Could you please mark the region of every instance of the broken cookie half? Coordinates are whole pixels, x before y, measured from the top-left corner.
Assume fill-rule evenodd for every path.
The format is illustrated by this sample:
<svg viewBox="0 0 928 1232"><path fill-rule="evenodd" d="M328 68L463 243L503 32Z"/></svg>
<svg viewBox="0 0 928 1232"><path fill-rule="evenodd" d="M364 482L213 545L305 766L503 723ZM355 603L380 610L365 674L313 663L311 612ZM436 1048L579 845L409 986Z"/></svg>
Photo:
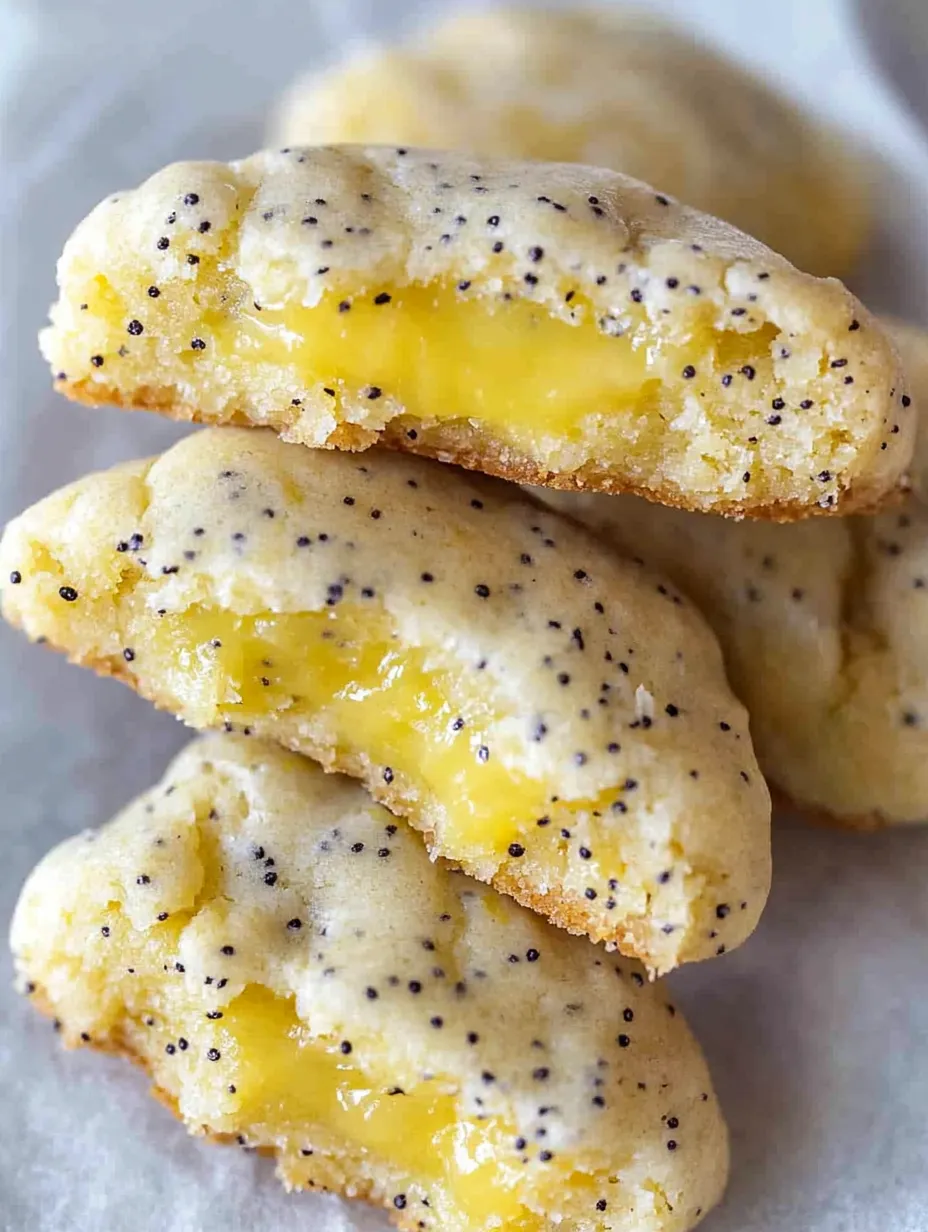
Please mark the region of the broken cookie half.
<svg viewBox="0 0 928 1232"><path fill-rule="evenodd" d="M533 914L429 857L414 835L355 785L271 744L220 735L194 743L169 767L165 779L104 828L66 840L39 864L22 892L12 925L12 944L22 989L57 1020L65 1042L126 1054L150 1072L156 1092L193 1131L273 1151L285 1185L335 1192L383 1205L402 1229L612 1232L686 1232L719 1200L729 1162L725 1128L699 1047L661 989L648 985L636 965L558 931Z"/></svg>
<svg viewBox="0 0 928 1232"><path fill-rule="evenodd" d="M159 411L182 419L271 427L288 440L316 447L364 448L377 441L505 477L562 488L634 493L687 509L779 519L873 507L897 485L910 457L914 425L894 348L876 321L840 283L809 277L744 233L621 174L577 165L511 162L403 148L317 147L261 153L238 163L179 163L98 206L69 239L58 268L60 296L41 342L60 389L77 400Z"/></svg>
<svg viewBox="0 0 928 1232"><path fill-rule="evenodd" d="M513 487L396 453L323 453L287 445L270 433L218 428L190 435L158 459L130 463L86 478L51 496L10 524L0 546L3 611L8 620L97 671L118 676L144 696L198 728L225 728L272 739L363 780L375 796L422 832L429 847L568 929L611 944L657 971L722 953L750 935L766 899L770 878L769 795L755 761L745 712L728 687L717 642L700 616L672 587Z"/></svg>

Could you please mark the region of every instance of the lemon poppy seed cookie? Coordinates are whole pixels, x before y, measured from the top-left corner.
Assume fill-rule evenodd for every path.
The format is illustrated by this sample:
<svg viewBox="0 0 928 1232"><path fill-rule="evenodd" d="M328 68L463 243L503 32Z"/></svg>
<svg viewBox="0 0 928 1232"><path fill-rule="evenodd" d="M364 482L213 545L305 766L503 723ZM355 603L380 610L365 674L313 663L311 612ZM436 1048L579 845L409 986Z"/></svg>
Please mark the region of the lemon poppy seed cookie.
<svg viewBox="0 0 928 1232"><path fill-rule="evenodd" d="M735 690L749 707L753 737L765 775L799 806L851 824L868 826L928 820L928 427L923 420L928 399L928 336L921 330L892 324L920 412L921 424L912 471L913 491L904 503L882 515L781 526L731 522L662 510L633 499L565 497L557 503L601 531L610 540L663 568L698 601L719 635Z"/></svg>
<svg viewBox="0 0 928 1232"><path fill-rule="evenodd" d="M409 149L323 147L260 153L240 163L179 163L100 205L69 239L59 265L60 297L41 343L61 389L78 400L157 410L182 418L274 428L284 439L312 446L364 447L377 441L514 479L559 487L632 492L681 507L785 519L872 506L897 484L910 456L913 427L894 349L876 322L839 283L811 278L739 232L618 173L567 165L497 162Z"/></svg>
<svg viewBox="0 0 928 1232"><path fill-rule="evenodd" d="M683 1020L658 987L648 986L638 966L556 930L535 915L428 857L417 838L357 786L275 746L230 735L196 741L169 767L165 779L108 825L68 840L44 858L25 885L12 925L12 945L22 987L59 1022L64 1041L128 1054L150 1071L157 1092L193 1130L273 1151L284 1183L296 1189L327 1189L384 1205L400 1228L460 1232L499 1228L537 1232L569 1227L577 1232L686 1232L719 1198L727 1173L727 1136L703 1057Z"/></svg>
<svg viewBox="0 0 928 1232"><path fill-rule="evenodd" d="M587 12L504 9L456 14L402 46L370 49L298 81L282 102L272 125L271 145L292 145L342 142L399 143L509 157L571 161L610 167L655 185L750 232L810 272L840 276L850 271L870 229L864 164L844 144L752 74L672 26L635 11L614 8Z"/></svg>
<svg viewBox="0 0 928 1232"><path fill-rule="evenodd" d="M329 454L286 445L270 433L215 428L188 437L158 459L132 463L80 481L38 504L8 527L0 548L4 615L77 661L119 676L145 696L199 728L226 726L270 738L362 779L374 794L424 833L429 847L570 929L616 945L658 971L724 951L749 935L763 906L769 883L769 797L754 758L745 713L728 688L717 643L700 616L671 588L511 486L394 453Z"/></svg>

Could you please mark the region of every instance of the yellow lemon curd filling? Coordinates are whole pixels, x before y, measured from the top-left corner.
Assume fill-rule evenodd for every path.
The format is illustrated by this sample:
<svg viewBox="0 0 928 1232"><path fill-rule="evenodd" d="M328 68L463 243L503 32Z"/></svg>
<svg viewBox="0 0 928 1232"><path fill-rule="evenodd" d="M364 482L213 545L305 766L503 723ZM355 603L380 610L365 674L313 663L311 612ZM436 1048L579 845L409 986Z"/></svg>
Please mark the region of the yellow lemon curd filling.
<svg viewBox="0 0 928 1232"><path fill-rule="evenodd" d="M514 448L556 464L559 456L576 466L588 460L590 444L595 439L597 462L628 465L648 478L670 466L689 448L688 432L668 441L667 420L683 410L684 394L697 392L683 373L699 361L703 380L714 370L735 372L749 360L769 378L772 369L768 345L776 330L769 326L752 335L713 331L707 322L683 347L669 344L651 327L640 307L619 319L597 317L591 305L574 295L568 319L526 299L480 296L441 283L409 286L345 299L329 293L314 308L257 309L251 304L216 322L213 338L223 364L238 370L255 362L293 369L300 388L330 390L331 411L339 421L358 421L357 407L385 421L400 413L414 425L456 421L484 427ZM718 419L713 427L733 431L741 409L733 404L728 415L717 407L701 408Z"/></svg>
<svg viewBox="0 0 928 1232"><path fill-rule="evenodd" d="M469 282L412 284L353 293L326 292L315 305L260 306L245 283L205 258L192 307L180 300L177 316L151 325L152 335L126 340L126 322L140 293L125 294L101 277L86 291L92 311L83 318L92 329L94 316L105 320L109 354L93 380L145 388L148 399L159 382L174 383L203 419L228 416L272 426L294 439L319 446L339 423L377 430L395 419L408 444L427 441L430 426L469 425L555 472L590 465L623 467L632 485L659 482L711 488L727 475L742 498L744 464L756 455L773 473L753 475L750 493L755 500L803 464L788 434L757 433L760 443L746 447L745 419L753 405L759 428L776 378L770 349L778 328L766 322L747 333L717 327L709 301L689 306L691 321L684 336L672 342L632 300L619 316L602 315L582 294L563 287L564 304L557 310L514 293L477 291ZM162 338L170 343L168 370L157 370L165 355ZM827 448L839 445L842 428L832 428ZM750 385L736 375L747 367L753 374ZM77 344L83 357L90 339Z"/></svg>
<svg viewBox="0 0 928 1232"><path fill-rule="evenodd" d="M451 669L430 666L427 650L402 644L385 612L344 602L323 611L241 616L203 606L161 617L153 627L150 613L129 622L124 635L136 654L133 664L171 698L185 719L198 727L253 727L257 734L275 736L301 751L312 751L309 738L301 744L297 725L308 720L321 723L326 747L334 745L336 756L365 757L370 764L372 786L395 784L394 790L411 791L427 811L424 818L413 813L413 820L427 828L435 820L440 853L469 862L511 858L513 842L532 832L532 860L541 860L553 876L565 877L568 844L560 834L560 820L586 813L594 817L619 808L624 773L614 788L593 799L565 800L558 797L558 784L540 781L518 768L529 734L507 731L506 716L494 707L489 693L466 687ZM631 856L621 833L606 833L596 844L584 872L614 879L621 877ZM641 909L639 886L615 886L609 908Z"/></svg>
<svg viewBox="0 0 928 1232"><path fill-rule="evenodd" d="M395 399L409 415L426 420L475 420L541 441L548 433L578 439L589 414L614 414L648 392L641 387L660 373L657 348L650 355L644 338L632 332L611 337L585 320L591 310L576 308L576 325L528 301L471 295L441 285L417 285L345 299L329 293L313 308L291 307L276 311L243 307L237 315L216 323L215 342L223 359L237 366L257 361L295 366L306 387L326 386L331 381L376 403L381 397ZM382 391L371 399L371 387Z"/></svg>
<svg viewBox="0 0 928 1232"><path fill-rule="evenodd" d="M546 800L543 787L506 768L505 749L492 735L499 719L486 699L460 686L450 671L428 668L426 650L402 645L384 614L343 603L323 611L242 616L202 607L160 618L146 654L145 669L182 704L185 716L198 726L258 724L263 719L321 716L339 752L362 750L387 784L400 780L447 805L447 822L443 832L449 844L504 850L521 819L536 816ZM497 756L487 755L490 741Z"/></svg>
<svg viewBox="0 0 928 1232"><path fill-rule="evenodd" d="M383 1077L377 1041L319 1038L297 1017L292 997L280 997L264 986L250 985L222 1009L189 990L175 966L176 944L187 915L183 912L141 934L130 928L117 908L106 912L107 957L120 953L116 987L110 986L113 1040L140 1058L191 1128L243 1139L248 1145L270 1147L277 1151L281 1175L293 1187L355 1187L364 1197L371 1177L380 1185L379 1201L408 1215L428 1199L429 1226L465 1230L503 1227L536 1232L547 1225L524 1205L524 1200L539 1202L571 1179L571 1168L563 1162L558 1176L551 1176L552 1163L524 1162L513 1145L517 1131L498 1117L474 1118L460 1115L455 1081L440 1076L405 1086ZM592 1183L591 1175L578 1175L580 1186ZM332 1175L331 1186L313 1177Z"/></svg>

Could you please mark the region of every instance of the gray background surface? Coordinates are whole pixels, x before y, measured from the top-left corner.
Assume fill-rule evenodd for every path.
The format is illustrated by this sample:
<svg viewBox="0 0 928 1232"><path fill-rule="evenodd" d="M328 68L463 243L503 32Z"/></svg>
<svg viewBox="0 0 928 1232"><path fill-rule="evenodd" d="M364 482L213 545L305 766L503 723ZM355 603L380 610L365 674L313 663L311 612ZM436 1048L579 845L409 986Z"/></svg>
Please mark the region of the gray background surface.
<svg viewBox="0 0 928 1232"><path fill-rule="evenodd" d="M708 1054L733 1134L733 1178L725 1206L705 1223L707 1232L924 1232L928 1227L928 830L856 836L809 827L785 817L775 827L775 889L759 932L741 951L672 979ZM53 295L54 259L72 226L103 194L131 185L173 158L242 155L260 146L264 108L298 70L331 57L345 40L410 27L443 4L223 0L0 0L0 520L79 473L164 447L177 431L149 417L70 407L52 393L33 340ZM113 1060L58 1051L50 1028L9 993L11 970L4 946L0 951L0 1226L7 1232L193 1232L311 1229L320 1232L382 1228L379 1216L314 1197L283 1194L265 1160L192 1142L163 1109L146 1098L144 1079ZM928 145L897 91L908 58L895 55L888 0L867 6L868 44L853 5L825 0L673 0L653 5L690 21L877 148L885 160L877 241L858 282L872 304L928 322ZM0 639L0 919L6 922L28 868L59 838L102 820L157 776L186 733L117 685L84 675L2 628Z"/></svg>

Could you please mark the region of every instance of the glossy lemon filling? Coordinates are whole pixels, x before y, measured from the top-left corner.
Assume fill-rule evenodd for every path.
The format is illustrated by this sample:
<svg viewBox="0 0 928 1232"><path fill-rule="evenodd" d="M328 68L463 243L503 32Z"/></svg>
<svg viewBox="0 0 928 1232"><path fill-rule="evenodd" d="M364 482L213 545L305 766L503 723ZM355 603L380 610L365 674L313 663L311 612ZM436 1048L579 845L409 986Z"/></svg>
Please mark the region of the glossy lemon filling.
<svg viewBox="0 0 928 1232"><path fill-rule="evenodd" d="M252 306L218 329L217 344L225 358L296 365L301 383L308 388L334 385L370 401L393 398L411 415L427 420L473 419L499 427L563 434L577 430L590 412L604 413L635 400L651 366L646 345L632 332L613 338L587 323L574 325L525 300L509 301L462 293L442 285L411 286L342 299L328 294L314 307L256 311ZM371 400L370 389L382 391Z"/></svg>
<svg viewBox="0 0 928 1232"><path fill-rule="evenodd" d="M154 926L143 943L117 910L108 913L106 959L112 961L115 951L133 978L121 977L118 990L129 1018L117 1028L149 1065L159 1085L176 1101L181 1115L193 1127L242 1137L250 1145L275 1147L285 1179L296 1187L307 1187L312 1174L311 1153L345 1152L355 1160L368 1161L375 1176L391 1170L386 1205L399 1193L411 1210L427 1198L432 1219L451 1229L513 1228L533 1232L545 1225L522 1205L527 1190L535 1196L556 1185L538 1161L526 1163L513 1146L517 1132L497 1118L460 1117L454 1083L436 1077L408 1086L371 1077L381 1067L376 1040L355 1040L346 1054L342 1039L319 1039L296 1016L292 998L277 996L263 986L251 985L217 1013L209 1000L191 996L172 959L187 913L177 913L168 924Z"/></svg>
<svg viewBox="0 0 928 1232"><path fill-rule="evenodd" d="M616 764L617 785L591 798L564 799L556 782L542 781L523 771L525 737L515 737L488 696L466 686L455 671L429 666L427 650L402 645L384 611L346 602L317 612L244 616L197 606L159 619L153 630L149 614L129 621L124 636L135 649L133 668L153 682L185 720L202 729L226 725L282 740L299 751L315 751L300 729L307 722L317 723L340 758L368 758L373 786L395 784L394 790L411 791L420 804L410 814L423 827L434 825L438 853L476 866L491 860L494 866L512 857L511 844L531 834L531 858L555 884L570 884L570 842L562 830L582 817L594 831L592 857L583 860L584 888L598 878L608 912L642 911L641 886L627 883L627 869L641 853L634 852L635 830L622 824L624 768Z"/></svg>
<svg viewBox="0 0 928 1232"><path fill-rule="evenodd" d="M426 1196L433 1215L460 1226L538 1228L542 1224L525 1210L516 1190L526 1171L512 1145L516 1132L505 1133L498 1120L459 1119L456 1097L437 1079L404 1089L390 1083L376 1083L341 1052L341 1041L324 1043L312 1038L307 1027L297 1019L291 1002L252 986L223 1013L216 1045L222 1057L231 1057L230 1078L236 1089L234 1109L226 1113L237 1131L248 1134L250 1127L261 1141L285 1139L300 1149L320 1147L311 1137L316 1126L334 1146L342 1146L396 1172L395 1189L412 1209ZM295 1158L287 1169L292 1181L300 1183Z"/></svg>
<svg viewBox="0 0 928 1232"><path fill-rule="evenodd" d="M539 445L547 438L575 443L605 425L616 451L615 428L625 433L619 452L639 452L656 461L656 437L665 435L666 426L659 407L682 409L684 395L695 391L683 374L696 355L705 379L709 369L737 367L750 360L762 378L770 376L769 343L775 330L767 325L750 335L713 330L708 319L683 347L668 344L648 323L642 308L631 302L622 317L602 317L576 293L561 316L522 297L481 295L437 282L343 297L327 293L315 307L257 308L250 299L231 314L225 309L208 314L204 324L220 362L240 371L257 363L292 369L301 388L323 392L338 420L358 421L357 405L386 420L399 413L426 422L469 421L487 425L499 434ZM186 361L195 370L198 354L190 351Z"/></svg>
<svg viewBox="0 0 928 1232"><path fill-rule="evenodd" d="M402 645L379 610L341 604L323 611L281 615L241 616L199 607L161 618L139 665L179 702L185 718L197 726L250 725L273 734L273 720L320 718L339 752L364 752L374 767L375 780L411 785L421 797L441 801L445 815L442 835L446 845L502 854L515 835L544 811L544 787L507 766L507 740L498 733L500 717L478 692L464 688L450 671L429 668L426 651Z"/></svg>

